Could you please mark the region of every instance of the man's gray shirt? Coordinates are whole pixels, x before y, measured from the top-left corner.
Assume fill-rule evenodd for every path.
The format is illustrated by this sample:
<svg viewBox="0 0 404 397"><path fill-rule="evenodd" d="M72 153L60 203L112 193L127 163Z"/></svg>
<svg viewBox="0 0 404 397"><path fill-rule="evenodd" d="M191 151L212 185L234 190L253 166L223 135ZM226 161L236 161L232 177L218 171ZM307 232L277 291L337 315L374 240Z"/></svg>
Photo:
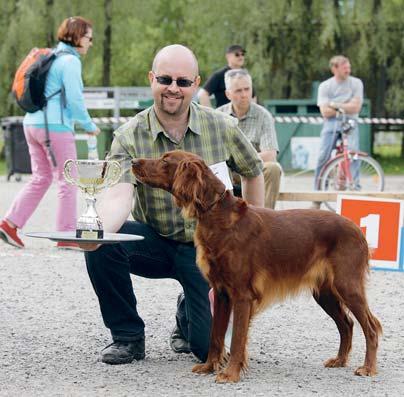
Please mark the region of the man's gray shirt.
<svg viewBox="0 0 404 397"><path fill-rule="evenodd" d="M349 101L353 98L357 96L360 100L361 105L363 101L363 92L364 90L362 81L358 78L350 76L346 80L339 82L333 77L326 80L319 85L317 105L320 106L325 105L331 102L344 103ZM358 114L353 114L349 116L357 118Z"/></svg>

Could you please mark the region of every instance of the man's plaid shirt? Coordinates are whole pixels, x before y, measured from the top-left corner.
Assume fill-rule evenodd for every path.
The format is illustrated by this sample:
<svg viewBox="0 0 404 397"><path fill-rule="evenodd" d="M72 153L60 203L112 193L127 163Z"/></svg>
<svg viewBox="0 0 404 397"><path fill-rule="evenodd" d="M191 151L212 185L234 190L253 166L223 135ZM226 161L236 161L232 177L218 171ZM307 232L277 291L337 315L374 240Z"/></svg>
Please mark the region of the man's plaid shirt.
<svg viewBox="0 0 404 397"><path fill-rule="evenodd" d="M257 151L272 150L279 151L275 126L275 120L271 113L264 107L253 102L251 102L247 114L240 119L238 125L239 127L247 137L256 149ZM216 109L237 118L233 111L231 102Z"/></svg>
<svg viewBox="0 0 404 397"><path fill-rule="evenodd" d="M254 177L260 174L262 170L262 163L256 151L245 136L237 126L237 120L212 109L191 102L188 128L182 142L176 142L164 131L156 116L153 106L139 113L128 122L115 131L110 153L107 159L120 161L124 173L119 181L136 185L133 213L134 219L149 225L163 236L181 242L192 242L195 228L195 222L183 218L179 209L174 203L172 195L164 190L151 187L138 183L131 171L131 159L136 158L157 158L170 150L183 150L195 153L202 157L206 163L210 165L225 161L230 169L246 177Z"/></svg>

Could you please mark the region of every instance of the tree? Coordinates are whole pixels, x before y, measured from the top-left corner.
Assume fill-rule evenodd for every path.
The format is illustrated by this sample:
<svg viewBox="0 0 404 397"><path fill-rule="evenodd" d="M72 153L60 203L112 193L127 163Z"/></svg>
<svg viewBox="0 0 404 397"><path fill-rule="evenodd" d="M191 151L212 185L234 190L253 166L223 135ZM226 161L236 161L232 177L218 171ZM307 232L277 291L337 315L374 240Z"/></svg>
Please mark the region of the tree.
<svg viewBox="0 0 404 397"><path fill-rule="evenodd" d="M213 72L225 64L224 51L229 44L239 43L247 47L247 67L250 71L260 100L271 98L308 98L311 94L313 81L322 80L330 76L328 61L333 54L342 53L350 58L354 74L364 80L366 96L371 98L373 115L402 116L404 112L404 48L402 14L404 0L270 0L252 0L245 2L206 0L148 0L147 4L140 0L69 0L0 0L0 33L5 39L0 44L0 116L18 113L9 94L11 84L17 65L33 46L41 47L54 45L56 29L62 20L68 16L81 15L93 21L94 45L88 55L82 58L84 85L144 86L148 84L147 75L155 52L164 45L171 43L182 43L193 49L198 59L203 81Z"/></svg>

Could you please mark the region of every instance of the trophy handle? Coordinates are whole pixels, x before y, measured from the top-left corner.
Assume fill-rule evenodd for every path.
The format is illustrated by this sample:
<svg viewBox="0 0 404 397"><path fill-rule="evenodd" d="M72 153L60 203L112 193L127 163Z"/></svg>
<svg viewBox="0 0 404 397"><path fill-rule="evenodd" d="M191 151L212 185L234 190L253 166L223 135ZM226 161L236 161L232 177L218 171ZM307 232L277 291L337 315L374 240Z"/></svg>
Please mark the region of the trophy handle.
<svg viewBox="0 0 404 397"><path fill-rule="evenodd" d="M65 161L63 171L64 176L67 182L71 184L71 185L75 185L78 186L78 184L76 180L72 177L71 172L73 165L74 163L75 165L75 161L71 159L69 159Z"/></svg>
<svg viewBox="0 0 404 397"><path fill-rule="evenodd" d="M122 168L119 162L114 160L110 161L108 161L108 169L109 181L108 186L112 186L116 184L119 180L121 176Z"/></svg>

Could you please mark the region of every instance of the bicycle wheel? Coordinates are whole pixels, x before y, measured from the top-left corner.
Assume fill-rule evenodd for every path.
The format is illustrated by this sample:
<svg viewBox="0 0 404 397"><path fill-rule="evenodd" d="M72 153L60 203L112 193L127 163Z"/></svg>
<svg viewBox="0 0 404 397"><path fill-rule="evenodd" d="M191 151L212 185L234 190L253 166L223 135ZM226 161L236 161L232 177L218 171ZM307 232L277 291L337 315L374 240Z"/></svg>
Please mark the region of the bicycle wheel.
<svg viewBox="0 0 404 397"><path fill-rule="evenodd" d="M359 162L358 166L359 170L357 181L348 181L344 174L344 158L341 156L334 159L327 164L322 171L319 178L319 190L326 191L359 191L370 192L383 191L385 182L384 177L384 173L379 163L367 154L352 152L350 155L351 159ZM336 202L331 202L325 201L324 203L329 210L336 211Z"/></svg>

